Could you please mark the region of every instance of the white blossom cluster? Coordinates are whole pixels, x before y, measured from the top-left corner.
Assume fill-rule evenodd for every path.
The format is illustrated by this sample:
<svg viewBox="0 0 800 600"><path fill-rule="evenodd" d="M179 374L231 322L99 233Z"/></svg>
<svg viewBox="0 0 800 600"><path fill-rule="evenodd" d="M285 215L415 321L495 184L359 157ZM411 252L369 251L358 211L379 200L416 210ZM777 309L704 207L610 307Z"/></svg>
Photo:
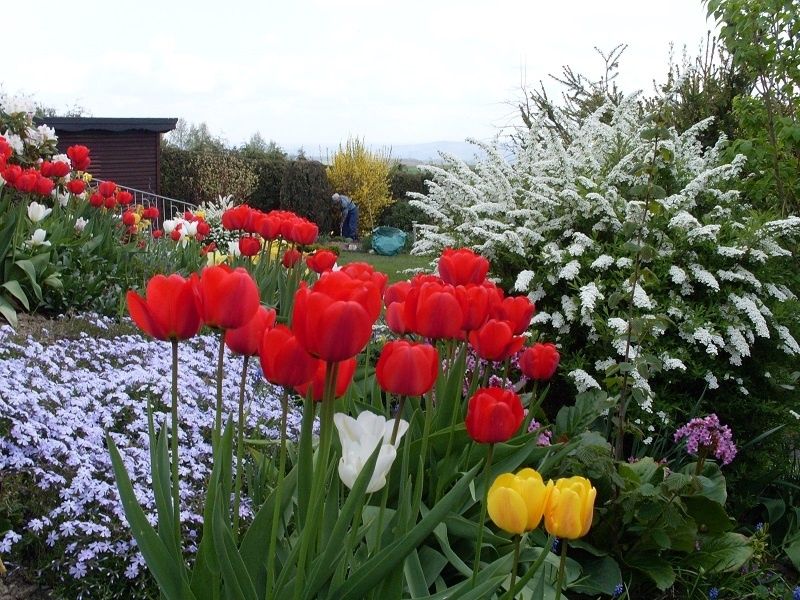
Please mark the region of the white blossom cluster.
<svg viewBox="0 0 800 600"><path fill-rule="evenodd" d="M515 290L535 294L540 311L534 321L547 337L563 346L562 359L579 391L600 385L586 371L613 356L618 362L646 355L661 357L660 381L632 381L642 391L640 405L648 404L671 383L691 378L712 389L741 375L735 370L751 357L754 343L769 343L790 355L800 354L800 346L779 316L792 312L773 310L776 304L796 300L786 283L797 262L789 248L800 232L800 217L778 219L752 210L735 188L745 157L726 162L721 158L725 139L704 150L697 137L711 123L708 118L682 133L672 130L661 132L656 140L645 132L653 123L644 117L636 94L616 104L608 103L580 123L567 126L565 136L540 123L516 137L512 156L501 142L478 143L484 154L473 166L443 154L444 165L427 168L432 181L428 194L412 194L411 204L428 213L433 224L422 227L414 245L414 253L431 253L453 245L468 246L493 260L510 253L523 257L528 266L516 279ZM651 163L668 176L650 182L637 165ZM634 316L649 326L632 341L629 323ZM652 183L663 187L665 193L646 197L632 189L651 188ZM748 385L730 386L726 391L743 395Z"/></svg>

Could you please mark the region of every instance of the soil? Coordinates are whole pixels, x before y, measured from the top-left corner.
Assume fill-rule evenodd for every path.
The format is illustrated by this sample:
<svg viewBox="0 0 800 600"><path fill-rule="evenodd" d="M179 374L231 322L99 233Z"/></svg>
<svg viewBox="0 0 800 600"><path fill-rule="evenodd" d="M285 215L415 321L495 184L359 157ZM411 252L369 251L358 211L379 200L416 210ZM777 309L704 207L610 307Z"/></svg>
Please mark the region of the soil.
<svg viewBox="0 0 800 600"><path fill-rule="evenodd" d="M11 574L0 579L0 600L51 600L50 594L44 589L35 584L23 581Z"/></svg>

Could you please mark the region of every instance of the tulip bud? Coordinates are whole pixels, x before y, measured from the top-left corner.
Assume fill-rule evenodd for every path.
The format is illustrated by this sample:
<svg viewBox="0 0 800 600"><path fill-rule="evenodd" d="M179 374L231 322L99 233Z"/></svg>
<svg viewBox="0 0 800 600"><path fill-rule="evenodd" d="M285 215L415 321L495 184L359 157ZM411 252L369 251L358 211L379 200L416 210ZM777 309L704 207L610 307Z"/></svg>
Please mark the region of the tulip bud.
<svg viewBox="0 0 800 600"><path fill-rule="evenodd" d="M476 441L482 443L493 443L504 442L511 438L519 428L524 418L524 411L519 396L510 390L494 387L478 389L469 401L465 423L468 434Z"/></svg>

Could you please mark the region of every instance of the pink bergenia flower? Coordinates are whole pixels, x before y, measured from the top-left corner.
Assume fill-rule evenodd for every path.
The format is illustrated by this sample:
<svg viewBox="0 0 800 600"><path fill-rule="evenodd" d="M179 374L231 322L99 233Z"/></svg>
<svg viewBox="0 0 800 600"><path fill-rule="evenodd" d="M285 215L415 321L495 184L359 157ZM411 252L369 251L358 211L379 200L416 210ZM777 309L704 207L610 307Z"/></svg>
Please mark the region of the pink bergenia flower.
<svg viewBox="0 0 800 600"><path fill-rule="evenodd" d="M673 439L677 442L685 438L687 450L690 454L697 455L701 453L714 456L724 465L731 463L737 453L730 428L726 425L721 425L716 414L712 414L702 418L696 418L691 420L685 425L676 431Z"/></svg>

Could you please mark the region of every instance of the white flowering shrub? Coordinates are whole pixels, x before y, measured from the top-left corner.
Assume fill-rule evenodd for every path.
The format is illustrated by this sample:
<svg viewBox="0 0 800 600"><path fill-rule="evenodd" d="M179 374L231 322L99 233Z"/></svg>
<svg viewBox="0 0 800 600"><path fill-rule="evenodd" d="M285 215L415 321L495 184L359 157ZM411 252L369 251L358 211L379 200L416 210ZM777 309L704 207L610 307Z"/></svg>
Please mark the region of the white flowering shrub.
<svg viewBox="0 0 800 600"><path fill-rule="evenodd" d="M522 136L511 157L499 144L480 144L487 156L471 166L449 156L442 167L426 167L432 178L428 195L414 194L411 203L431 216L434 224L421 226L413 251L426 254L450 246L468 245L496 262L510 262L522 270L515 281L516 291L529 293L539 306L534 327L561 346L565 370L579 392L590 388L619 389L623 373L642 412L652 413L657 400L683 392L693 403L705 390L708 398L744 399L770 377L767 366L753 361L754 353L775 351L788 358L800 355L800 347L790 331L797 324L792 307L796 298L789 285L797 262L791 251L794 236L800 232L800 217L776 220L752 210L736 189L744 158L722 161L723 139L713 148L703 149L697 138L711 120L702 121L683 133L654 127L651 120L642 115L637 96L630 96L617 105L605 105L562 137L540 123Z"/></svg>

